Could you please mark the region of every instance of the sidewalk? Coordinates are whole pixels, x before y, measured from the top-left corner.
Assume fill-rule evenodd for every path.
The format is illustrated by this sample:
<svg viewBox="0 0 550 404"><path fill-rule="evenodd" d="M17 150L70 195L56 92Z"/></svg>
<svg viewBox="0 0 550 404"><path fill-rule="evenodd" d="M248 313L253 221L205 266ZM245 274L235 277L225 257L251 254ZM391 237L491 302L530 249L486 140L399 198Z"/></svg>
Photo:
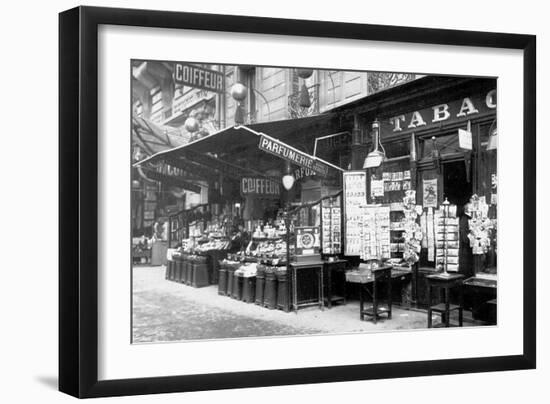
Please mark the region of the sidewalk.
<svg viewBox="0 0 550 404"><path fill-rule="evenodd" d="M370 332L410 329L422 329L427 327L426 313L422 311L406 310L393 306L392 320L380 319L376 325L370 321L359 321L359 302L350 300L346 305L338 305L322 311L317 307L304 308L295 313L286 313L280 310L272 310L218 295L216 285L202 288L196 288L165 280L165 267L146 267L138 266L133 269L133 343L175 341L195 339L231 338L289 335ZM434 317L434 324L440 322L439 317ZM469 326L474 324L465 322L464 326Z"/></svg>

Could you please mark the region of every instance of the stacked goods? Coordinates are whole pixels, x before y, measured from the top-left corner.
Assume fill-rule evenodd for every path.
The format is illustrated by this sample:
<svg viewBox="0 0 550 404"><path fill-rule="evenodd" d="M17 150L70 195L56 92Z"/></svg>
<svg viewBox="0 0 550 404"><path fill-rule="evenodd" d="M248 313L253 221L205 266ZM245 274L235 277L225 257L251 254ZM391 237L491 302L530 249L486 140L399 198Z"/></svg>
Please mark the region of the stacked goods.
<svg viewBox="0 0 550 404"><path fill-rule="evenodd" d="M198 252L205 252L213 250L225 250L229 248L230 244L231 243L227 240L221 239L210 239L206 242L199 245L195 247L195 251Z"/></svg>
<svg viewBox="0 0 550 404"><path fill-rule="evenodd" d="M286 242L281 239L275 239L271 240L266 240L258 241L254 250L249 250L248 253L252 256L256 257L269 256L277 256L282 257L286 255Z"/></svg>

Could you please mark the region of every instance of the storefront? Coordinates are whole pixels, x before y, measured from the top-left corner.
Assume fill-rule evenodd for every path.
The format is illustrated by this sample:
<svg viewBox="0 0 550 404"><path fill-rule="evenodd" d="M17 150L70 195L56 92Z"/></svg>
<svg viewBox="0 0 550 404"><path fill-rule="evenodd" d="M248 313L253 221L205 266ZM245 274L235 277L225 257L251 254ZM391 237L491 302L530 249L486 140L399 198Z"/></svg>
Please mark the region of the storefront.
<svg viewBox="0 0 550 404"><path fill-rule="evenodd" d="M429 305L425 277L439 271L462 274L466 280L475 276L475 282L489 285L489 295L496 295L497 164L496 79L467 79L427 77L404 85L397 89L390 89L358 102L342 111L355 116L362 124L363 141L356 141L352 147L354 173L365 176L364 186L359 180L358 190L365 192L368 205L379 207L389 219L385 224L389 229L389 237L385 231L382 244L378 235L379 256L392 262L407 258L416 270L412 299L425 306ZM365 235L352 223L343 232L351 239L343 241L352 250L349 255L360 254L361 258L367 255L368 245L360 240ZM415 212L408 213L403 203L407 198ZM420 234L409 234L411 227Z"/></svg>
<svg viewBox="0 0 550 404"><path fill-rule="evenodd" d="M186 264L174 265L167 271L167 278L196 286L218 284L220 293L233 296L235 288L243 288L239 293L242 299L248 279L233 284L236 276L263 282L262 296L266 295L268 283L277 280L286 292L279 302L270 289L269 308L287 308L304 303L321 304L334 285L326 285L327 264L342 263L342 269L393 268L392 277L412 282L402 301L422 307L430 305L426 291L426 277L438 272L463 274L465 279L485 277L496 284L496 167L496 79L481 79L426 77L364 98L319 116L229 128L166 152L158 153L142 163L162 161L193 175L208 185L208 200L206 204L179 212L169 218L169 243L192 269L186 273ZM304 267L301 280L296 275L298 267ZM331 139L326 144L318 143L319 139Z"/></svg>

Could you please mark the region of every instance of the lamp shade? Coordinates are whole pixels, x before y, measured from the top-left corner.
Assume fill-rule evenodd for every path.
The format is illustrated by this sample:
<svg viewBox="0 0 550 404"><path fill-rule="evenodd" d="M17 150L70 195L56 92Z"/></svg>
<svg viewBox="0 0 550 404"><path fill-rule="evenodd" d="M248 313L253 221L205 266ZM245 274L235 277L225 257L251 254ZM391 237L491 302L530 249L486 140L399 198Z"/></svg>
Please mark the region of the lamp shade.
<svg viewBox="0 0 550 404"><path fill-rule="evenodd" d="M293 187L295 180L294 176L291 174L285 174L282 178L282 182L285 189L285 190L289 191Z"/></svg>
<svg viewBox="0 0 550 404"><path fill-rule="evenodd" d="M199 128L199 122L193 117L189 117L185 120L184 125L185 129L189 132L192 133L197 132Z"/></svg>
<svg viewBox="0 0 550 404"><path fill-rule="evenodd" d="M368 154L364 162L363 168L370 168L379 167L382 163L385 157L383 152L382 154L382 152L378 150L374 150Z"/></svg>
<svg viewBox="0 0 550 404"><path fill-rule="evenodd" d="M242 101L247 98L247 93L248 89L247 88L244 84L237 82L231 87L230 91L232 98L236 100L237 101Z"/></svg>
<svg viewBox="0 0 550 404"><path fill-rule="evenodd" d="M306 79L310 77L313 73L313 69L308 69L303 68L299 69L296 69L296 72L299 77L303 79Z"/></svg>

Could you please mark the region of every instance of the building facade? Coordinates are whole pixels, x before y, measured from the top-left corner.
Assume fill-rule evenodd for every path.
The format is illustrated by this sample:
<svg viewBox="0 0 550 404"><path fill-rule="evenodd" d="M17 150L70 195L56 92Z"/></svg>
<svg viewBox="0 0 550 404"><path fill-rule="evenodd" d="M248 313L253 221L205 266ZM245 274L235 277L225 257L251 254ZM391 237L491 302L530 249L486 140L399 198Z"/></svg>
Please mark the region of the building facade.
<svg viewBox="0 0 550 404"><path fill-rule="evenodd" d="M277 67L185 64L177 62L134 60L132 64L132 114L135 123L132 134L134 162L159 151L197 140L237 124L248 124L286 120L322 114L384 89L410 81L418 77L413 74L298 69ZM214 180L209 183L197 180L192 187L182 181L179 169L164 163L147 174L140 170L133 173L133 225L136 234L143 234L160 217L164 217L177 211L208 202L209 189L221 187L221 182ZM145 139L143 126L151 127L150 132L158 134L152 139ZM216 88L208 85L219 79L223 82ZM187 178L192 177L192 173L186 173Z"/></svg>

